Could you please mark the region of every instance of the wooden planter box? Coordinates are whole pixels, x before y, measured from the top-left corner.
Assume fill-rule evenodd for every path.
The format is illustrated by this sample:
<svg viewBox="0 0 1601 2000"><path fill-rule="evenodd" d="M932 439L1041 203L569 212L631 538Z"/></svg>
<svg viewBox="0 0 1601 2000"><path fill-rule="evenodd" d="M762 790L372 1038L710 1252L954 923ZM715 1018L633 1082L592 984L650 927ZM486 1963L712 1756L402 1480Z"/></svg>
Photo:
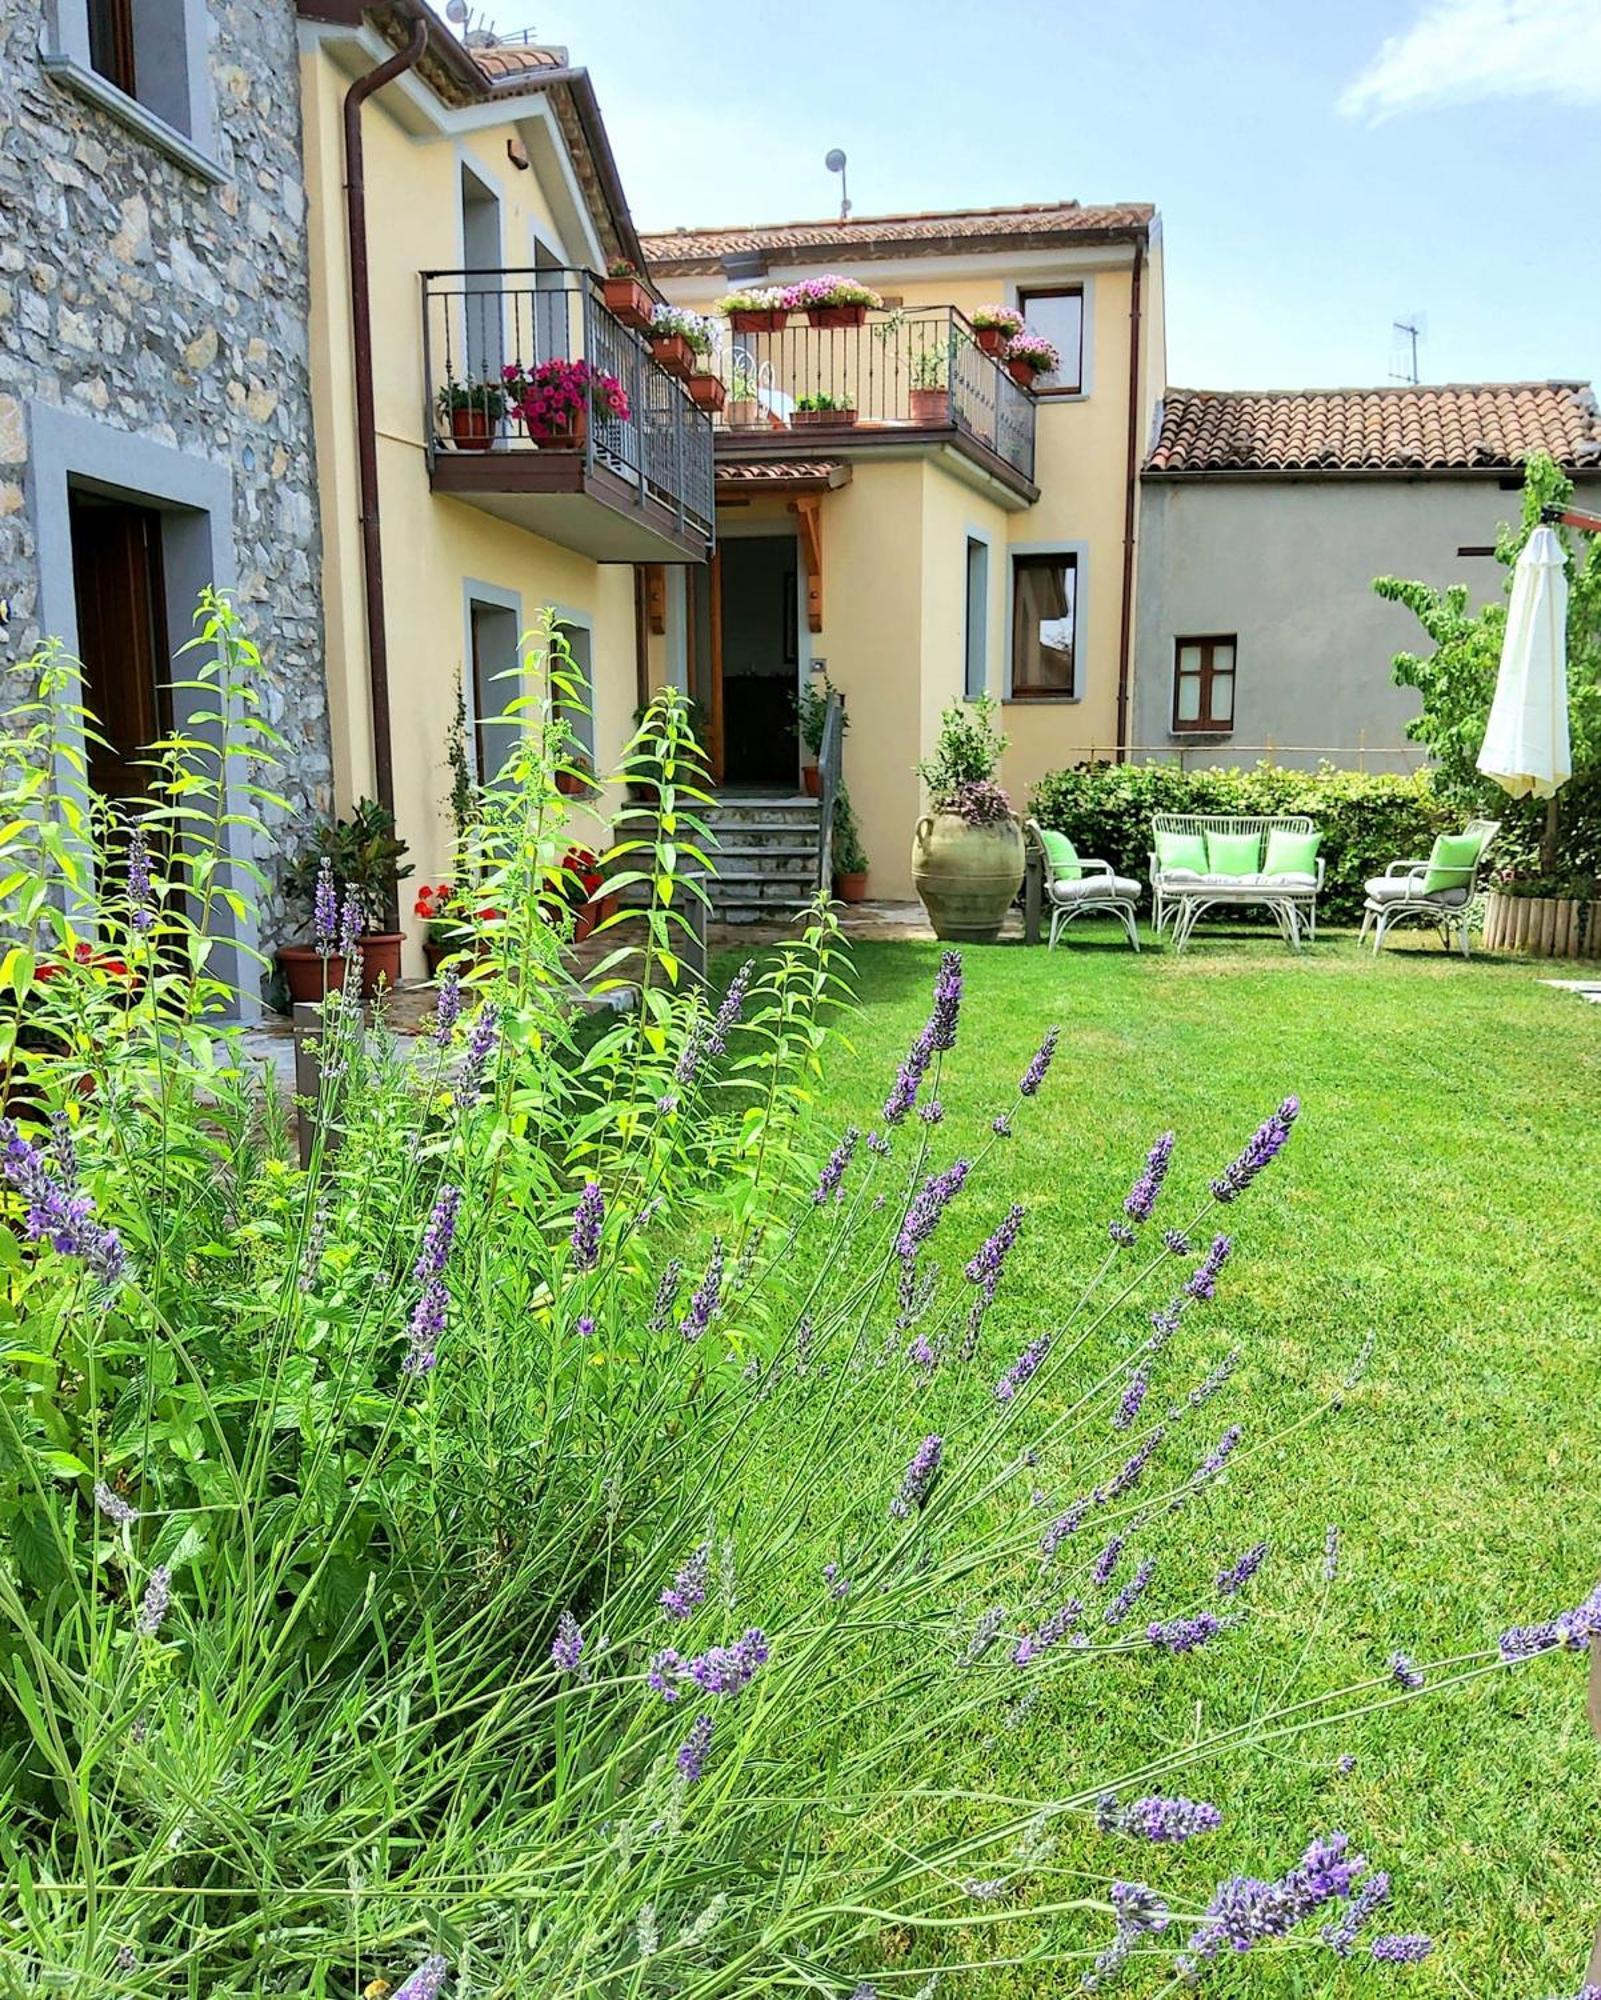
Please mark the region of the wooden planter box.
<svg viewBox="0 0 1601 2000"><path fill-rule="evenodd" d="M791 411L790 421L793 428L837 428L854 426L857 421L857 413L854 409L802 410Z"/></svg>
<svg viewBox="0 0 1601 2000"><path fill-rule="evenodd" d="M1508 896L1492 890L1486 895L1482 947L1486 951L1546 958L1601 957L1601 901L1575 898L1547 898Z"/></svg>

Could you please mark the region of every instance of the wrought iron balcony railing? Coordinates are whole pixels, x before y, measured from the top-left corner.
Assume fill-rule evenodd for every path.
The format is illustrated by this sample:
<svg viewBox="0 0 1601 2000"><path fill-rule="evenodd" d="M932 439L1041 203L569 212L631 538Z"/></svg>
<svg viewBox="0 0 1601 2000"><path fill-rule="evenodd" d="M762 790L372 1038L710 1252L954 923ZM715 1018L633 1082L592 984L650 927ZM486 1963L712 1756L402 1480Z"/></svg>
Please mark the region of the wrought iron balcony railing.
<svg viewBox="0 0 1601 2000"><path fill-rule="evenodd" d="M423 348L427 434L431 463L445 454L484 454L525 463L530 455L576 454L585 469L597 468L621 481L637 505L668 508L686 533L710 541L715 521L711 424L677 380L654 364L647 341L607 311L598 280L587 270L520 268L422 272Z"/></svg>

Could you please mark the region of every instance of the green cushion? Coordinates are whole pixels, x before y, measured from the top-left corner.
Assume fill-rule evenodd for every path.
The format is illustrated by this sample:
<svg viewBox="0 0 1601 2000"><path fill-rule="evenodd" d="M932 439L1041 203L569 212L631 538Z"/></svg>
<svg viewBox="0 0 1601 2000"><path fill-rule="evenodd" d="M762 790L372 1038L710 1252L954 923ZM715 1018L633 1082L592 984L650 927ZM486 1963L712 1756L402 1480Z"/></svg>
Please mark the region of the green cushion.
<svg viewBox="0 0 1601 2000"><path fill-rule="evenodd" d="M1282 829L1270 829L1262 872L1267 875L1284 874L1315 875L1317 856L1322 835L1317 832L1303 833Z"/></svg>
<svg viewBox="0 0 1601 2000"><path fill-rule="evenodd" d="M1207 855L1206 842L1202 836L1166 831L1157 831L1154 835L1156 855L1160 871L1187 870L1199 875L1205 873L1207 868Z"/></svg>
<svg viewBox="0 0 1601 2000"><path fill-rule="evenodd" d="M1205 843L1208 873L1222 876L1241 877L1258 873L1260 849L1258 836L1254 834L1225 834L1208 832Z"/></svg>
<svg viewBox="0 0 1601 2000"><path fill-rule="evenodd" d="M1423 884L1423 893L1433 894L1443 890L1466 888L1479 855L1481 839L1478 834L1440 835L1434 842Z"/></svg>
<svg viewBox="0 0 1601 2000"><path fill-rule="evenodd" d="M1040 838L1044 849L1051 878L1057 881L1073 881L1081 879L1083 872L1075 847L1069 838L1057 831L1040 828Z"/></svg>

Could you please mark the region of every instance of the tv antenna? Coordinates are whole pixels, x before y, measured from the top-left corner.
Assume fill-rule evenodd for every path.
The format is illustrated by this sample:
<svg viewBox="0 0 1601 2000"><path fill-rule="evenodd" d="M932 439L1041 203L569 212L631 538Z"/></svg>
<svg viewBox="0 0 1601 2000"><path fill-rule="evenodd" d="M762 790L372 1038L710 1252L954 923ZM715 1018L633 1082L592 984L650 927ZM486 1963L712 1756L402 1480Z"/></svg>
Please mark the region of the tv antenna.
<svg viewBox="0 0 1601 2000"><path fill-rule="evenodd" d="M847 157L844 151L835 147L826 154L824 163L827 170L832 173L839 173L841 181L840 222L846 221L850 215L851 205L848 199L846 176Z"/></svg>
<svg viewBox="0 0 1601 2000"><path fill-rule="evenodd" d="M1419 363L1419 345L1426 332L1426 320L1423 312L1416 312L1392 323L1392 332L1395 338L1390 379L1415 386L1420 382Z"/></svg>

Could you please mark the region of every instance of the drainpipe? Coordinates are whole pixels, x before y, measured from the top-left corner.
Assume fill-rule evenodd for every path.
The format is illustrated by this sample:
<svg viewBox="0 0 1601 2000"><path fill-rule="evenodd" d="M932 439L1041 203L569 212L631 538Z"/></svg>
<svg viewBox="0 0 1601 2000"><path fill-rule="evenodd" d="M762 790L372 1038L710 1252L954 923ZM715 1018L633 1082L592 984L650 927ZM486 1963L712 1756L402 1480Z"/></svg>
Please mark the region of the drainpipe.
<svg viewBox="0 0 1601 2000"><path fill-rule="evenodd" d="M1143 269L1145 246L1143 238L1136 242L1132 267L1127 428L1127 465L1124 514L1124 537L1116 721L1116 762L1126 761L1127 752L1135 548L1135 524L1139 452L1140 350Z"/></svg>
<svg viewBox="0 0 1601 2000"><path fill-rule="evenodd" d="M372 368L371 305L365 210L362 111L365 100L416 64L428 43L427 18L418 17L408 46L353 81L344 98L345 197L353 348L361 530L375 788L378 801L393 814L395 802L380 524L380 506Z"/></svg>

